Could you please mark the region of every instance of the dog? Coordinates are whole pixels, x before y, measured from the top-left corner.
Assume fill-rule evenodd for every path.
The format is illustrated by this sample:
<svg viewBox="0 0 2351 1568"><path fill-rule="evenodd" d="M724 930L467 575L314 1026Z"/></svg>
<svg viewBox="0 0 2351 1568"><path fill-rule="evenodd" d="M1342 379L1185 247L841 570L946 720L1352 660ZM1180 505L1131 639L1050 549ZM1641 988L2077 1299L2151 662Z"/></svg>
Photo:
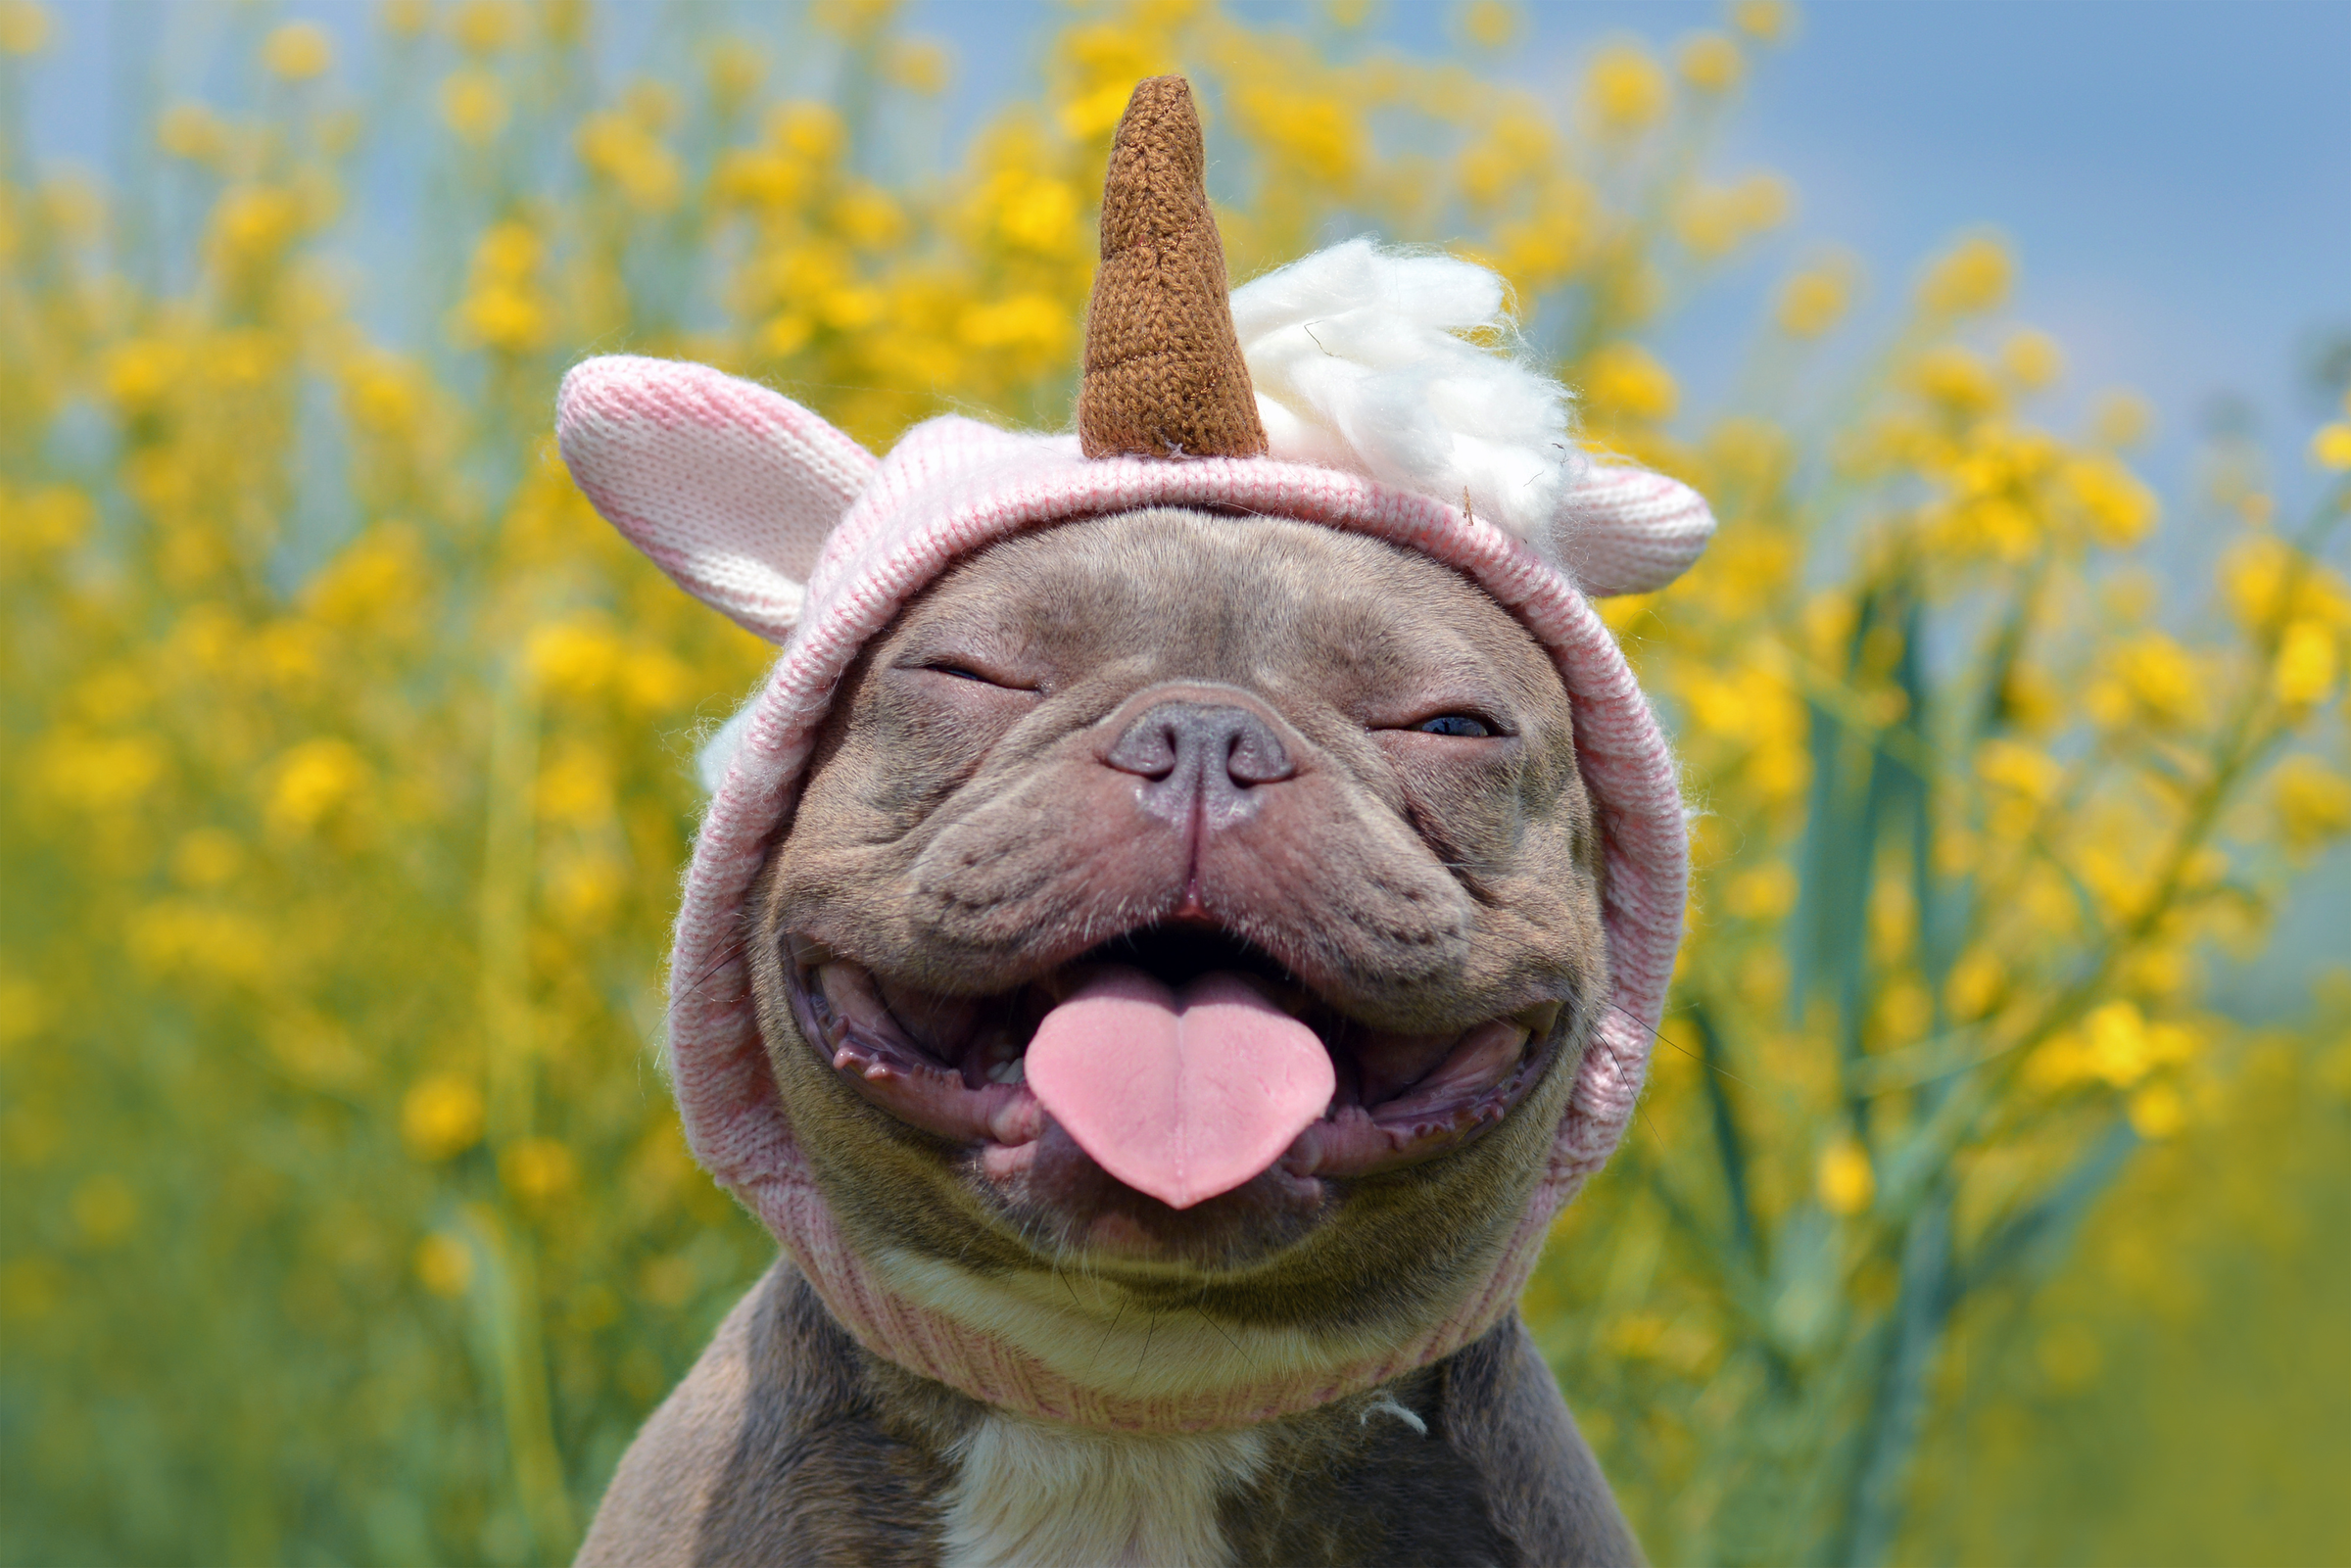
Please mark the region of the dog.
<svg viewBox="0 0 2351 1568"><path fill-rule="evenodd" d="M1511 1304L1552 1213L1622 1129L1676 940L1686 862L1663 742L1583 594L1678 573L1711 526L1695 496L1632 470L1580 477L1582 535L1533 550L1475 514L1477 473L1458 507L1428 495L1461 465L1399 486L1283 458L1266 427L1321 405L1238 339L1199 181L1199 132L1180 77L1139 87L1114 147L1078 446L936 420L880 464L804 408L699 367L592 360L566 381L563 451L590 499L688 589L789 649L764 692L727 732L672 964L673 1071L696 1152L788 1245L623 1458L580 1552L583 1564L1636 1563L1635 1539ZM1250 308L1310 320L1277 272Z"/></svg>

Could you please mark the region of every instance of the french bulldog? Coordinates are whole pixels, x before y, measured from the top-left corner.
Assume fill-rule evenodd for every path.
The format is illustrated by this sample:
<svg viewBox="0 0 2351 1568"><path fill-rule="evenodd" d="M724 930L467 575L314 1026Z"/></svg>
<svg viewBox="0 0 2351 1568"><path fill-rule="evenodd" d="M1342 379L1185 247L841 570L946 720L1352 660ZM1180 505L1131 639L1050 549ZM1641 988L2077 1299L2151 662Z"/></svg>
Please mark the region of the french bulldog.
<svg viewBox="0 0 2351 1568"><path fill-rule="evenodd" d="M1395 545L1299 522L1154 508L1016 536L953 567L858 656L822 730L798 810L760 874L744 929L762 1037L795 1132L851 1245L1018 1338L1080 1340L1103 1382L1145 1396L1195 1381L1203 1362L1292 1365L1308 1345L1407 1340L1492 1264L1541 1172L1607 976L1594 824L1562 680L1527 629L1463 575ZM750 1294L624 1459L580 1556L583 1563L1627 1563L1639 1554L1597 1464L1516 1317L1438 1363L1325 1407L1240 1432L1107 1436L997 1411L862 1351L784 1261ZM1318 1097L1295 1127L1262 1080L1287 1071ZM1086 1075L1089 1053L1115 1074L1166 1074L1146 1095ZM1048 1047L1080 1058L1079 1071L1030 1071ZM1139 1064L1120 1042L1154 1030L1167 1039Z"/></svg>
<svg viewBox="0 0 2351 1568"><path fill-rule="evenodd" d="M950 415L914 427L880 460L803 406L707 367L614 356L575 367L557 404L562 451L587 498L686 590L785 649L764 689L720 736L673 956L667 1057L690 1142L786 1249L623 1458L580 1553L586 1564L1615 1564L1640 1560L1621 1511L1512 1306L1558 1206L1605 1160L1632 1113L1679 937L1688 852L1671 756L1592 597L1664 587L1712 530L1703 500L1667 478L1574 458L1561 389L1482 344L1507 325L1501 280L1468 262L1347 242L1227 293L1189 87L1170 76L1138 86L1113 146L1076 433L1020 435Z"/></svg>

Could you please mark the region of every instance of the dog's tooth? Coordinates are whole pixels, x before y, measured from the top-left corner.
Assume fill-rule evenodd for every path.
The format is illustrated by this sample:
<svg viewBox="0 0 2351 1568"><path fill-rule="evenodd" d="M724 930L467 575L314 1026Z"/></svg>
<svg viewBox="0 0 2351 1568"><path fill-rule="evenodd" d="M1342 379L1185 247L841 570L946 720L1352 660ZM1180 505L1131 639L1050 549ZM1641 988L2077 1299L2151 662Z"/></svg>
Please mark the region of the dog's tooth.
<svg viewBox="0 0 2351 1568"><path fill-rule="evenodd" d="M989 1067L985 1074L989 1081L1000 1084L1019 1084L1025 1082L1025 1057L1016 1057L1006 1061L997 1063Z"/></svg>

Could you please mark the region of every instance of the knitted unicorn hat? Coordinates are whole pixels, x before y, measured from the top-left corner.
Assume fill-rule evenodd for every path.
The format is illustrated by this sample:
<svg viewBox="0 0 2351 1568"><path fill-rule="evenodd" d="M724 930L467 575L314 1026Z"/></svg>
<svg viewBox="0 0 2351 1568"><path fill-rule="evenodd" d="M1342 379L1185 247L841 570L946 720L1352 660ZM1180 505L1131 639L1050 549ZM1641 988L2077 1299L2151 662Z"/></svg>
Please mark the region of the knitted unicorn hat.
<svg viewBox="0 0 2351 1568"><path fill-rule="evenodd" d="M575 480L600 511L688 592L784 649L762 689L704 754L711 798L687 877L671 967L667 1055L687 1133L697 1158L778 1236L839 1320L872 1352L994 1405L1108 1430L1225 1428L1311 1408L1449 1354L1499 1321L1524 1285L1550 1219L1619 1140L1640 1088L1680 935L1688 852L1674 768L1653 714L1591 598L1663 588L1694 560L1713 527L1703 500L1671 479L1585 461L1570 445L1564 392L1462 334L1507 326L1501 280L1468 262L1347 242L1226 293L1223 252L1202 189L1203 148L1187 83L1164 76L1138 86L1113 146L1076 436L1015 433L952 415L914 426L882 460L815 414L769 390L697 365L621 356L588 360L569 372L558 397L558 442ZM1155 505L1278 516L1366 534L1426 554L1476 581L1549 649L1572 698L1579 759L1605 841L1609 1000L1580 1062L1546 1173L1491 1278L1415 1341L1351 1363L1148 1400L1089 1385L1082 1372L898 1292L845 1242L800 1153L765 1056L739 938L749 888L791 813L838 682L862 646L955 560L1014 534Z"/></svg>

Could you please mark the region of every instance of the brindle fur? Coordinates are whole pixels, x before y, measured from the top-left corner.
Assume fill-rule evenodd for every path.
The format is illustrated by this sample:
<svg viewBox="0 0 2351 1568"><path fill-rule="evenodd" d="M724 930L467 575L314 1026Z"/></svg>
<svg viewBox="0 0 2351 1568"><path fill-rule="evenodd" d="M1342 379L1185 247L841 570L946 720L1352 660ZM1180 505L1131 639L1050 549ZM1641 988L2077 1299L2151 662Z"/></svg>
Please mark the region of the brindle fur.
<svg viewBox="0 0 2351 1568"><path fill-rule="evenodd" d="M1105 1333L1165 1317L1311 1340L1335 1364L1426 1328L1489 1273L1540 1176L1606 978L1596 840L1564 689L1539 643L1478 587L1426 557L1363 537L1282 520L1155 511L1062 526L1004 542L957 566L909 607L845 675L797 806L761 875L744 931L763 1033L795 1136L846 1236L866 1258L1037 1292L1080 1273ZM990 1182L974 1154L906 1125L855 1093L801 1036L785 988L787 929L911 986L982 996L1044 974L1172 901L1127 842L1133 781L1099 764L1103 723L1157 690L1200 684L1258 706L1304 763L1219 872L1241 927L1336 1006L1382 1028L1440 1030L1562 1000L1541 1078L1499 1126L1419 1164L1354 1180L1326 1179L1329 1199L1307 1216L1238 1192L1179 1214L1130 1193L1122 1198L1179 1267L1086 1259L1066 1186L1046 1193ZM638 1439L598 1516L584 1562L934 1561L950 1448L978 1407L856 1351L790 1267L780 1264ZM1513 1318L1468 1349L1387 1391L1429 1422L1425 1440L1392 1417L1361 1421L1358 1400L1271 1426L1274 1460L1223 1509L1234 1562L1633 1562L1639 1554L1548 1373ZM1504 717L1512 738L1467 751L1421 745L1415 715L1459 707ZM1133 1392L1159 1393L1184 1372L1144 1341ZM941 674L941 661L981 670L1002 686Z"/></svg>

